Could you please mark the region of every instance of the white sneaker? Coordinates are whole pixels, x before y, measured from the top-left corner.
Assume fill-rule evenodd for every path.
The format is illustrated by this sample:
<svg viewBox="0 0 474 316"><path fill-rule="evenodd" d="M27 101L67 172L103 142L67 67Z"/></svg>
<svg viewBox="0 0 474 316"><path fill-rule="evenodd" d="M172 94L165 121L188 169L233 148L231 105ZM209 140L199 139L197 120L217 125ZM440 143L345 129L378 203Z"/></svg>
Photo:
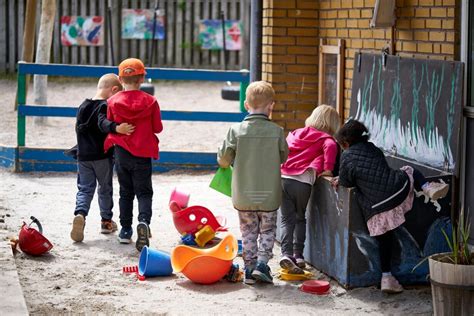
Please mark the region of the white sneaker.
<svg viewBox="0 0 474 316"><path fill-rule="evenodd" d="M381 288L382 292L387 293L393 294L394 293L400 293L404 290L402 286L395 277L391 275L386 275L388 276L382 276L381 283Z"/></svg>
<svg viewBox="0 0 474 316"><path fill-rule="evenodd" d="M423 188L423 192L432 200L437 200L443 198L447 195L449 188L449 184L437 182L430 182Z"/></svg>

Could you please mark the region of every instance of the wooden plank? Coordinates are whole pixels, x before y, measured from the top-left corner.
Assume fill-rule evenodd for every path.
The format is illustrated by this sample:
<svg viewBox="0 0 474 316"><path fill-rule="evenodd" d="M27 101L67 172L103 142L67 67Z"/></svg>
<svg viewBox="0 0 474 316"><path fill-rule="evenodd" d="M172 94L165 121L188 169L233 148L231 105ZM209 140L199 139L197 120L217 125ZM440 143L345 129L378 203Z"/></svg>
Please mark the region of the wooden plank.
<svg viewBox="0 0 474 316"><path fill-rule="evenodd" d="M196 67L200 65L200 49L194 46L199 42L199 26L201 18L200 17L200 12L201 0L194 0L192 4L192 8L193 10L191 16L191 31L192 29L191 38L192 38L191 42L193 47L192 50L192 59L191 63L192 67Z"/></svg>
<svg viewBox="0 0 474 316"><path fill-rule="evenodd" d="M52 47L53 45L52 62L55 63L61 63L61 45L60 32L60 28L62 1L57 1L56 9L55 22L53 28L53 34Z"/></svg>
<svg viewBox="0 0 474 316"><path fill-rule="evenodd" d="M211 50L210 53L211 54L210 67L208 68L214 69L219 68L219 63L221 51L219 50ZM219 19L220 17L220 13L218 5L219 1L220 0L212 0L211 7L211 13L210 18L213 19Z"/></svg>
<svg viewBox="0 0 474 316"><path fill-rule="evenodd" d="M79 46L79 53L80 51L79 58L80 64L85 65L90 64L89 60L88 59L89 48L86 46ZM88 0L82 0L77 4L80 4L79 14L81 17L85 17L90 15L87 9Z"/></svg>
<svg viewBox="0 0 474 316"><path fill-rule="evenodd" d="M127 1L117 0L118 1L110 1L112 8L112 17L113 39L115 64L118 65L124 57L128 55L128 46L125 40L121 40L121 28L122 8L129 7L126 4ZM111 62L112 65L112 59Z"/></svg>
<svg viewBox="0 0 474 316"><path fill-rule="evenodd" d="M18 4L17 11L16 9L17 15L17 29L16 36L17 52L17 56L15 60L15 62L22 59L22 53L24 26L24 18L26 14L25 10L24 1L25 0L21 0L17 2Z"/></svg>
<svg viewBox="0 0 474 316"><path fill-rule="evenodd" d="M99 15L103 17L104 24L103 27L104 41L104 45L97 48L96 53L97 55L96 60L98 60L98 64L101 65L105 65L108 59L107 57L108 55L108 35L107 20L106 7L107 9L106 1L108 0L99 0L98 3L97 15Z"/></svg>
<svg viewBox="0 0 474 316"><path fill-rule="evenodd" d="M61 63L68 64L70 63L71 50L70 47L64 46L61 45L62 49L61 58ZM70 1L66 0L64 1L60 1L60 6L57 6L61 8L59 19L63 16L69 15L69 2Z"/></svg>
<svg viewBox="0 0 474 316"><path fill-rule="evenodd" d="M249 72L231 71L183 69L157 68L150 68L147 72L149 77L153 79L176 80L191 80L214 81L224 81L249 82ZM31 74L78 77L99 77L104 74L112 72L117 73L118 71L117 67L107 66L96 66L74 65L54 64L20 63L18 70L19 74Z"/></svg>
<svg viewBox="0 0 474 316"><path fill-rule="evenodd" d="M127 41L129 45L129 54L128 56L124 56L124 59L127 58L131 57L138 58L137 52L138 40L134 39L130 39L132 40L127 40ZM129 6L130 9L137 9L137 1L139 0L131 0Z"/></svg>
<svg viewBox="0 0 474 316"><path fill-rule="evenodd" d="M6 1L8 0L0 0L0 70L1 72L6 71L7 59L6 49L4 49L8 46L7 43L7 35L6 37L7 30Z"/></svg>
<svg viewBox="0 0 474 316"><path fill-rule="evenodd" d="M77 46L71 46L71 63L76 65L79 64L79 47ZM71 0L70 7L70 13L69 15L77 16L79 15L78 4L78 0Z"/></svg>
<svg viewBox="0 0 474 316"><path fill-rule="evenodd" d="M187 1L186 4L185 11L184 30L185 34L184 35L184 39L185 45L183 50L184 56L184 63L185 67L190 68L192 64L193 43L192 34L193 36L193 31L192 18L191 18L193 11L193 1Z"/></svg>
<svg viewBox="0 0 474 316"><path fill-rule="evenodd" d="M167 36L166 43L166 58L164 66L170 66L174 65L174 46L175 42L174 37L174 25L175 21L174 16L175 12L174 8L175 0L168 0L166 7L167 27L166 32Z"/></svg>
<svg viewBox="0 0 474 316"><path fill-rule="evenodd" d="M204 0L203 2L202 15L202 19L204 20L211 19L211 0ZM201 67L204 68L208 68L210 64L210 51L208 50L202 50L201 53Z"/></svg>
<svg viewBox="0 0 474 316"><path fill-rule="evenodd" d="M165 46L167 34L167 30L166 21L167 18L165 14L166 2L165 0L160 0L158 1L158 5L160 12L160 14L163 14L165 19L165 39L163 40L157 40L155 48L155 55L154 60L156 66L156 63L158 67L162 67L164 65L165 61Z"/></svg>
<svg viewBox="0 0 474 316"><path fill-rule="evenodd" d="M150 44L152 40L138 40L139 44L138 51L138 55L141 60L148 66L150 61L148 60L149 50L148 52L149 44ZM146 0L141 0L140 3L140 8L143 9L151 9L148 5L148 1ZM153 3L150 5L153 6Z"/></svg>
<svg viewBox="0 0 474 316"><path fill-rule="evenodd" d="M86 64L93 65L97 64L96 63L96 47L94 46L88 46L87 49L87 57L86 55L87 60ZM87 13L86 11L87 16L96 16L97 14L96 8L97 2L98 1L91 0L87 0L88 8Z"/></svg>
<svg viewBox="0 0 474 316"><path fill-rule="evenodd" d="M229 1L227 5L228 10L227 11L229 15L228 19L235 20L239 21L238 12L238 5L237 1ZM239 65L237 63L237 57L238 51L228 51L228 69L239 69Z"/></svg>
<svg viewBox="0 0 474 316"><path fill-rule="evenodd" d="M182 67L183 63L183 55L182 51L183 37L183 5L185 5L185 2L178 2L176 6L176 22L175 31L176 35L175 50L176 57L175 62L175 66L180 67Z"/></svg>
<svg viewBox="0 0 474 316"><path fill-rule="evenodd" d="M9 53L8 56L8 68L10 73L14 73L15 69L16 53L16 47L15 43L16 37L15 35L16 31L16 19L17 15L15 13L15 7L16 1L10 0L8 3L8 10L9 14L8 19L8 39L9 43L8 48Z"/></svg>
<svg viewBox="0 0 474 316"><path fill-rule="evenodd" d="M250 0L241 0L241 6L240 17L242 21L243 26L242 39L243 43L242 45L242 49L239 53L240 69L249 69L250 63L249 49L250 45L250 33L251 29L250 20Z"/></svg>

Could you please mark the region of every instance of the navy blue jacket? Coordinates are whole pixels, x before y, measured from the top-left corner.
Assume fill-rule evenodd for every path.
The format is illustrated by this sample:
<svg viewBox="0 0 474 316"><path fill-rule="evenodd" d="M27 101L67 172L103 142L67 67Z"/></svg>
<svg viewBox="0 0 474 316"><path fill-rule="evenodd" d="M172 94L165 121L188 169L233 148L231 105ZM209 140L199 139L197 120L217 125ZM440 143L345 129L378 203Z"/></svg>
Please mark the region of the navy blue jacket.
<svg viewBox="0 0 474 316"><path fill-rule="evenodd" d="M104 151L104 142L108 133L116 133L116 123L110 121L106 119L107 111L107 104L106 100L98 100L86 99L79 107L77 112L76 121L77 151L77 161L87 161L104 159L109 157L113 154L112 149L106 153Z"/></svg>
<svg viewBox="0 0 474 316"><path fill-rule="evenodd" d="M390 168L382 151L371 142L356 143L342 153L341 157L339 175L339 184L346 187L355 187L356 191L357 201L363 212L366 222L374 215L394 208L402 203L408 195L410 190L410 183L408 175L403 171Z"/></svg>

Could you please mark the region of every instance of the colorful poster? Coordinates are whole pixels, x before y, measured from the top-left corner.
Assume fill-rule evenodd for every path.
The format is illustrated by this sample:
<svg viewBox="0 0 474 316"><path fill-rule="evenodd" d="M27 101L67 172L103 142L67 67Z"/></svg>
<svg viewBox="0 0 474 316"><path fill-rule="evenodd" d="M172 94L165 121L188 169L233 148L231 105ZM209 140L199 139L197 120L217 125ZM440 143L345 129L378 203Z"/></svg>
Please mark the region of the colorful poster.
<svg viewBox="0 0 474 316"><path fill-rule="evenodd" d="M201 49L207 49L212 50L223 49L223 41L222 20L201 20L199 28L199 38L201 45ZM225 20L225 38L226 50L240 50L242 46L242 26L239 20Z"/></svg>
<svg viewBox="0 0 474 316"><path fill-rule="evenodd" d="M150 9L122 9L122 39L151 39L153 35L153 24L154 10ZM155 31L155 39L164 39L165 37L164 14L159 10L157 10L157 15Z"/></svg>
<svg viewBox="0 0 474 316"><path fill-rule="evenodd" d="M88 17L78 16L61 16L61 42L63 46L103 46L103 16L92 16Z"/></svg>

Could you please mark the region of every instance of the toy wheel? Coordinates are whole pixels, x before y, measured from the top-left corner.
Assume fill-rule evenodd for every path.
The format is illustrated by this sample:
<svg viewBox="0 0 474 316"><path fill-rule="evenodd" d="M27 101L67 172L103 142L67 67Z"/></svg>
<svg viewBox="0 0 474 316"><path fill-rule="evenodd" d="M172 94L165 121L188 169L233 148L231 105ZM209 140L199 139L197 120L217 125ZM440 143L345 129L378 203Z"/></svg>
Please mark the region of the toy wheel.
<svg viewBox="0 0 474 316"><path fill-rule="evenodd" d="M240 87L238 86L224 86L221 91L221 95L222 99L227 100L237 101L240 100Z"/></svg>

